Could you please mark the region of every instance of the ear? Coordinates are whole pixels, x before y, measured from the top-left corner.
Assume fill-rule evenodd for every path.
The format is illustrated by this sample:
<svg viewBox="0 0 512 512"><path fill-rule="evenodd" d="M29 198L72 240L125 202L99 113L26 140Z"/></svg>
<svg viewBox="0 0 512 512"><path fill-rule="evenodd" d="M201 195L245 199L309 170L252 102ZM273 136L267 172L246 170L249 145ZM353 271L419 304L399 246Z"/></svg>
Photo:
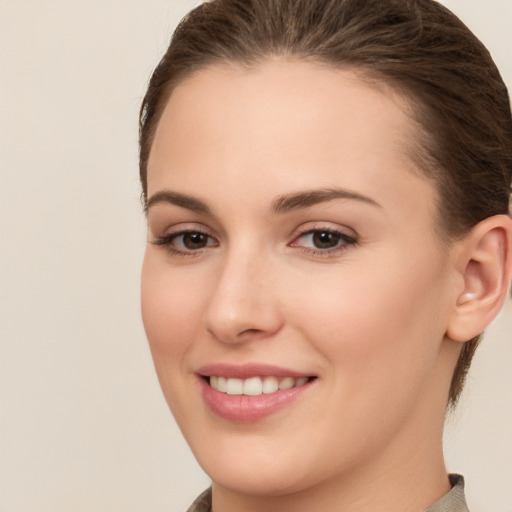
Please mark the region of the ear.
<svg viewBox="0 0 512 512"><path fill-rule="evenodd" d="M457 294L446 334L450 339L460 342L465 342L482 333L497 315L501 309L508 294L512 277L512 219L505 215L498 215L486 219L478 224L471 230L470 234L461 241L461 250L457 252L457 267L463 282L462 291Z"/></svg>

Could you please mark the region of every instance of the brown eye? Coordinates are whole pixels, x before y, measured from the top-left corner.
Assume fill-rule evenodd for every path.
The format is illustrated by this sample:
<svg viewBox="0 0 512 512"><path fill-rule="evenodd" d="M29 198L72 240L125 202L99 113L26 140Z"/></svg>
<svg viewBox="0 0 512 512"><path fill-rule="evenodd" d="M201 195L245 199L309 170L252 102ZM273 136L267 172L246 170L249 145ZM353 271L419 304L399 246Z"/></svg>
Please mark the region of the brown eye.
<svg viewBox="0 0 512 512"><path fill-rule="evenodd" d="M336 247L339 243L341 239L341 234L336 232L328 231L321 231L320 230L312 232L312 242L315 248L320 249L330 249Z"/></svg>
<svg viewBox="0 0 512 512"><path fill-rule="evenodd" d="M290 245L294 247L302 248L307 253L314 254L322 257L335 256L339 253L356 244L356 239L342 232L335 229L325 228L319 228L306 231L296 238Z"/></svg>
<svg viewBox="0 0 512 512"><path fill-rule="evenodd" d="M200 231L191 231L183 231L162 236L152 243L156 245L165 247L171 254L180 255L187 255L200 254L202 249L207 249L219 246L218 241L211 236Z"/></svg>
<svg viewBox="0 0 512 512"><path fill-rule="evenodd" d="M201 249L207 246L208 244L209 237L203 233L199 232L187 232L175 238L182 238L182 243L183 247L189 250L196 250Z"/></svg>

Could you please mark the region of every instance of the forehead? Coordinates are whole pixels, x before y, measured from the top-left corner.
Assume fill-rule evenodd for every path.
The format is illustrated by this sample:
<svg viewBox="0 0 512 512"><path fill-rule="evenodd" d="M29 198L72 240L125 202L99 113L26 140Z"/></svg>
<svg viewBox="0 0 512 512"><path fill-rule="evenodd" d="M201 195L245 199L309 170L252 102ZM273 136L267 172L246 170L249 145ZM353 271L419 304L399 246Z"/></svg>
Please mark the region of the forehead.
<svg viewBox="0 0 512 512"><path fill-rule="evenodd" d="M409 156L416 132L416 126L408 114L410 107L406 100L390 87L368 81L356 70L341 70L310 62L275 59L261 63L248 69L237 65L218 65L201 70L182 82L173 92L165 108L156 131L148 166L148 196L162 188L180 186L182 192L195 193L197 183L214 185L219 179L238 187L245 178L256 175L277 190L293 181L295 189L335 185L366 192L380 188L379 194L404 184L414 183L413 177L425 186L425 179Z"/></svg>
<svg viewBox="0 0 512 512"><path fill-rule="evenodd" d="M161 124L168 126L179 122L183 129L187 120L191 124L198 120L203 124L207 117L225 125L236 119L238 113L248 126L251 122L263 125L280 118L282 122L276 126L282 135L287 121L309 121L309 125L317 129L323 124L326 131L333 126L332 122L339 114L351 122L366 123L366 129L373 127L377 129L384 125L401 139L410 133L411 118L406 113L411 111L410 103L393 88L381 80L372 79L362 69L338 69L319 63L301 60L290 60L275 57L267 59L249 67L236 64L219 64L197 71L176 86L165 108L157 132L162 131Z"/></svg>

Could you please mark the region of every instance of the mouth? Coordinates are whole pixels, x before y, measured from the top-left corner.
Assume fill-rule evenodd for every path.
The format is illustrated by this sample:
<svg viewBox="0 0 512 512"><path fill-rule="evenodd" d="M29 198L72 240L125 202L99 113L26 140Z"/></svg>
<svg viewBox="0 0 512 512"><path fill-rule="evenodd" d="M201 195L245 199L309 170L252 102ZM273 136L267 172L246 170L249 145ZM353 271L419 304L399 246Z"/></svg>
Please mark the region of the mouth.
<svg viewBox="0 0 512 512"><path fill-rule="evenodd" d="M273 366L252 364L239 366L216 364L199 369L198 376L203 398L210 411L216 416L232 422L241 422L245 423L259 421L271 415L288 407L302 396L301 401L314 386L319 377Z"/></svg>
<svg viewBox="0 0 512 512"><path fill-rule="evenodd" d="M244 379L212 375L205 378L210 387L222 393L234 395L259 396L265 394L272 394L279 391L304 386L316 377L301 377L297 378L289 376L284 377L270 376L257 376Z"/></svg>

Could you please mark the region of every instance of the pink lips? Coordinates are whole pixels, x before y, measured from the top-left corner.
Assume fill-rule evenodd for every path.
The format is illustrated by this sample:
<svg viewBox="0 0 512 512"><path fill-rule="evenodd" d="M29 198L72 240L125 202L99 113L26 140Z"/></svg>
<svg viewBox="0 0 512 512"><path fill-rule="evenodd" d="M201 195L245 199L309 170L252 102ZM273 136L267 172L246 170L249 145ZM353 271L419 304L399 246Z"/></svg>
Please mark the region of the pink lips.
<svg viewBox="0 0 512 512"><path fill-rule="evenodd" d="M250 364L236 365L219 363L202 366L197 372L200 376L221 376L229 378L236 378L245 379L256 376L262 376L289 377L298 378L312 376L307 374L276 366L264 364Z"/></svg>
<svg viewBox="0 0 512 512"><path fill-rule="evenodd" d="M254 422L262 419L282 409L293 402L314 384L315 378L301 386L279 390L273 393L254 396L240 395L229 395L210 387L208 380L208 376L219 376L229 378L246 379L257 376L261 377L272 376L279 378L291 377L295 379L312 376L302 373L271 365L251 364L241 365L219 364L202 366L197 372L199 376L199 382L203 398L211 411L218 416L233 422Z"/></svg>

